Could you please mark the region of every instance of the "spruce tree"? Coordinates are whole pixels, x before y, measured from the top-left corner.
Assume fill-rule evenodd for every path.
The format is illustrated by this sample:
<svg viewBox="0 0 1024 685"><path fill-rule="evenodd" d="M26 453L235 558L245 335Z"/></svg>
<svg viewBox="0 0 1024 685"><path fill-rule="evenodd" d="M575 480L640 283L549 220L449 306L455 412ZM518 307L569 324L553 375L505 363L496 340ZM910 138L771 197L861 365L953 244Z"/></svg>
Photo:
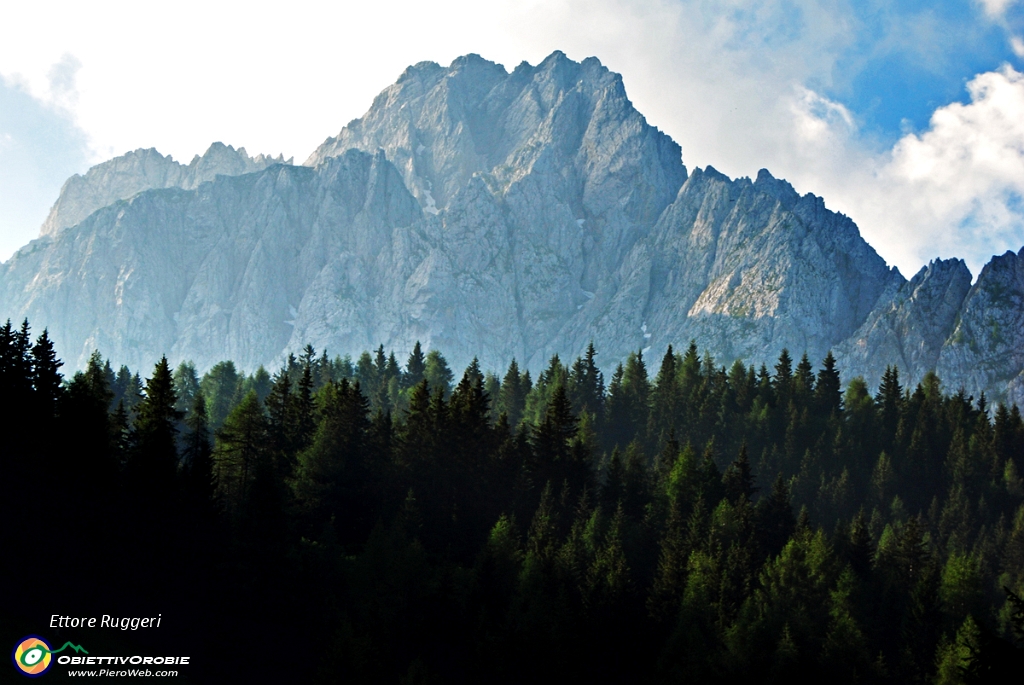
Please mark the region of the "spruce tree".
<svg viewBox="0 0 1024 685"><path fill-rule="evenodd" d="M138 405L128 463L125 468L126 485L134 491L134 497L143 499L154 498L153 506L161 506L174 489L178 466L177 438L178 424L183 415L176 409L177 399L174 391L172 374L165 356L155 366L152 377L146 381L145 395Z"/></svg>
<svg viewBox="0 0 1024 685"><path fill-rule="evenodd" d="M186 429L182 456L184 488L186 502L199 521L208 521L214 518L218 506L217 483L214 469L213 452L204 395L198 391L193 397L193 403L186 420Z"/></svg>
<svg viewBox="0 0 1024 685"><path fill-rule="evenodd" d="M744 442L737 457L727 468L722 478L722 482L725 488L726 495L733 504L737 504L742 500L752 502L753 496L756 491L752 472L747 452L747 447Z"/></svg>
<svg viewBox="0 0 1024 685"><path fill-rule="evenodd" d="M585 411L600 419L603 415L604 391L604 385L603 376L596 365L596 351L592 341L588 345L585 355L577 358L569 372L567 385L574 412L578 415Z"/></svg>
<svg viewBox="0 0 1024 685"><path fill-rule="evenodd" d="M408 389L416 386L423 380L425 371L426 363L420 342L417 340L406 364L406 371L402 378L402 383L403 387Z"/></svg>
<svg viewBox="0 0 1024 685"><path fill-rule="evenodd" d="M530 389L528 385L529 380L527 375L521 374L516 360L513 358L502 381L497 399L497 408L500 413L504 413L507 417L509 426L514 429L518 426L523 415L527 395Z"/></svg>
<svg viewBox="0 0 1024 685"><path fill-rule="evenodd" d="M63 376L58 370L63 364L57 357L47 331L45 329L31 349L31 369L32 385L35 396L34 405L43 417L52 418L56 411L57 405L62 393L61 383Z"/></svg>
<svg viewBox="0 0 1024 685"><path fill-rule="evenodd" d="M823 361L823 366L819 371L815 388L814 395L819 415L825 420L832 413L841 411L842 405L841 383L840 374L836 367L836 361L830 350Z"/></svg>
<svg viewBox="0 0 1024 685"><path fill-rule="evenodd" d="M762 557L770 558L778 554L789 540L795 529L795 520L791 506L789 489L780 472L776 477L769 495L761 500L757 506L757 525Z"/></svg>

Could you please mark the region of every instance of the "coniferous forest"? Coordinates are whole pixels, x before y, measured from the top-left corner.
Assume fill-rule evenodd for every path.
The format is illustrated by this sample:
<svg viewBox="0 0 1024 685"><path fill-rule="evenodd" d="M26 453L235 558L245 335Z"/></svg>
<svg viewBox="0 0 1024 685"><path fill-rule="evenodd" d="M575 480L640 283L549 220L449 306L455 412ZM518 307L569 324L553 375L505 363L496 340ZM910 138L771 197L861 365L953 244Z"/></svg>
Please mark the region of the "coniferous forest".
<svg viewBox="0 0 1024 685"><path fill-rule="evenodd" d="M190 363L134 371L93 354L85 371L65 378L49 337L9 323L0 330L0 395L3 399L2 495L4 588L3 625L56 613L164 616L159 635L127 635L169 653L192 654L189 682L443 683L460 682L638 682L665 683L783 682L804 674L839 683L942 683L1018 681L1024 671L1024 423L1018 410L944 388L933 374L911 388L892 367L877 388L841 376L833 359L796 361L783 349L774 367L719 366L695 344L655 359L632 353L607 380L598 369L594 345L577 360L553 359L535 379L513 361L505 372L485 373L475 362L457 375L439 352L415 349L404 363L381 347L352 361L307 348L275 372L242 373L228 360L200 375Z"/></svg>

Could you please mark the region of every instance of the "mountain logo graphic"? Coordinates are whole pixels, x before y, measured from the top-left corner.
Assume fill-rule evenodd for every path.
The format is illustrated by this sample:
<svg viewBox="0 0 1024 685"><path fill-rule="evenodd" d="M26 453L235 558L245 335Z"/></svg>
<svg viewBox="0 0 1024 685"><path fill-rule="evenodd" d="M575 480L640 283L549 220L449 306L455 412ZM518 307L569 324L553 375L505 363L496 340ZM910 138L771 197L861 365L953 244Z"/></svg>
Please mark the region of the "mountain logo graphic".
<svg viewBox="0 0 1024 685"><path fill-rule="evenodd" d="M25 675L29 677L38 677L47 672L52 664L53 659L52 655L70 647L76 652L89 653L81 646L66 642L59 650L51 650L49 644L39 636L32 635L24 638L16 645L12 654L14 665Z"/></svg>

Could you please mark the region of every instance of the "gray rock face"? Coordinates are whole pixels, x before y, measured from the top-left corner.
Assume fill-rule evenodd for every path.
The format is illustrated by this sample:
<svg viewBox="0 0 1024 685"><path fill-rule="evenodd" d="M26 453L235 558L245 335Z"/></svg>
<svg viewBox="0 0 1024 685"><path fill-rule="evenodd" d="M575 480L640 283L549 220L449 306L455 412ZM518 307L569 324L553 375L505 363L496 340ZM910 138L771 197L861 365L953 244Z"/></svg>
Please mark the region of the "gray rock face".
<svg viewBox="0 0 1024 685"><path fill-rule="evenodd" d="M960 309L952 333L942 346L936 370L940 377L953 388L961 385L976 398L984 390L991 400L1008 400L1024 406L1024 278L1024 247L1017 255L1010 251L992 259L982 270L977 281L967 294Z"/></svg>
<svg viewBox="0 0 1024 685"><path fill-rule="evenodd" d="M501 193L536 172L557 183L554 194L575 200L575 218L595 219L614 210L634 222L653 222L687 177L679 146L648 123L627 99L620 75L608 71L595 57L576 63L557 51L534 68L524 62L511 72L474 54L459 58L447 69L429 61L414 65L376 98L369 112L320 146L305 163L309 166L353 147L372 153L380 147L402 172L404 180L426 211L433 213L446 206L476 172L487 175L490 186Z"/></svg>
<svg viewBox="0 0 1024 685"><path fill-rule="evenodd" d="M863 324L852 336L837 347L835 355L847 377L862 375L871 387L877 386L887 365L898 366L904 384L915 385L928 372L936 369L943 345L952 333L965 298L971 286L972 277L963 259L933 260L911 279L885 295Z"/></svg>
<svg viewBox="0 0 1024 685"><path fill-rule="evenodd" d="M183 165L153 149L139 149L93 167L83 176L76 174L67 180L41 229L41 235L46 236L79 223L95 211L116 201L129 198L144 190L175 187L190 189L219 175L231 176L254 172L276 163L284 163L283 155L275 159L260 154L253 158L249 157L244 148L236 149L218 142L213 144L202 157L196 155L189 165Z"/></svg>
<svg viewBox="0 0 1024 685"><path fill-rule="evenodd" d="M523 63L512 72L472 54L448 66L419 63L377 97L371 109L317 149L302 168L216 146L185 168L151 150L131 153L69 180L41 236L0 267L0 316L47 326L70 370L83 364L93 349L143 370L165 353L172 362L190 358L202 369L228 357L246 369L274 363L308 343L332 353L355 354L380 344L405 356L416 340L442 350L456 369L478 356L484 368L503 369L513 357L536 371L554 352L568 360L594 341L606 370L638 348L660 355L668 344L684 346L693 338L719 362L773 363L784 346L817 362L834 347L845 378L859 373L875 384L887 364L896 364L911 382L937 368L947 385L1020 401L1024 394L1021 256L1009 253L992 261L974 286L962 260L934 261L908 282L865 243L852 221L762 170L756 179L729 179L708 166L688 176L676 144L645 121L628 100L620 78L592 58L576 64L557 51L536 67Z"/></svg>
<svg viewBox="0 0 1024 685"><path fill-rule="evenodd" d="M204 367L229 357L248 369L277 357L292 339L296 316L312 283L324 280L324 266L344 264L364 296L387 284L386 275L373 270L373 262L395 226L407 226L422 214L392 165L382 157L353 152L313 169L278 165L257 173L234 177L221 176L190 191L176 188L148 191L95 212L75 228L33 242L0 268L0 298L7 312L47 325L60 353L72 368L83 365L90 351L98 348L114 359L145 370L163 353L173 360L191 358Z"/></svg>
<svg viewBox="0 0 1024 685"><path fill-rule="evenodd" d="M401 296L411 305L393 318L397 327L382 342L392 341L397 350L408 350L417 338L438 347L460 364L479 354L484 365L504 366L512 356L538 366L549 349L570 350L571 341L560 342L560 330L580 313L637 240L647 235L687 177L677 144L646 122L627 99L621 79L592 58L576 64L557 51L536 67L523 63L511 73L475 55L457 59L448 70L430 62L415 65L377 98L369 112L329 139L306 162L313 165L351 147L368 151L383 149L423 208L422 243L402 245L391 268L410 277Z"/></svg>
<svg viewBox="0 0 1024 685"><path fill-rule="evenodd" d="M864 242L850 219L826 210L821 199L810 195L799 197L788 183L774 179L763 169L754 183L747 179L732 181L711 168L694 171L649 236L637 243L607 286L575 328L565 331L578 350L591 338L602 341L613 357L622 358L628 351L650 347L660 354L668 344L683 345L692 339L723 363L739 358L756 363L773 361L783 347L821 360L829 348L857 329L888 284L903 280Z"/></svg>

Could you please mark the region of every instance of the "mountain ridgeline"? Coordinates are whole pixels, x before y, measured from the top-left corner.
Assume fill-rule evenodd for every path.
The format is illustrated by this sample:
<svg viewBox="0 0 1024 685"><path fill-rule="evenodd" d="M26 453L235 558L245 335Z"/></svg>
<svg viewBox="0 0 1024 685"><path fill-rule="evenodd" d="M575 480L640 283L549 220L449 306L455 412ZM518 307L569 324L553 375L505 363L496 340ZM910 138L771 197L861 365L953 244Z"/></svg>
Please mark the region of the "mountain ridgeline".
<svg viewBox="0 0 1024 685"><path fill-rule="evenodd" d="M217 145L186 167L149 150L130 153L68 181L39 237L0 266L0 319L41 321L71 368L83 368L94 349L134 367L166 353L173 364L188 358L204 369L228 357L247 369L278 362L307 343L346 355L383 345L405 355L418 339L463 367L476 354L483 368L504 368L512 358L537 371L553 353L573 359L593 340L601 340L606 368L635 351L697 342L720 362L770 363L782 347L821 360L831 348L848 378L861 374L873 386L891 364L914 384L934 369L948 387L1024 405L1024 252L994 257L974 282L962 260L934 260L908 282L864 241L853 221L762 170L755 179L729 179L710 167L687 172L679 145L648 123L627 98L621 78L592 58L576 63L557 51L535 67L524 62L510 72L473 54L456 59L447 69L429 61L410 67L375 99L369 111L323 143L301 167Z"/></svg>

